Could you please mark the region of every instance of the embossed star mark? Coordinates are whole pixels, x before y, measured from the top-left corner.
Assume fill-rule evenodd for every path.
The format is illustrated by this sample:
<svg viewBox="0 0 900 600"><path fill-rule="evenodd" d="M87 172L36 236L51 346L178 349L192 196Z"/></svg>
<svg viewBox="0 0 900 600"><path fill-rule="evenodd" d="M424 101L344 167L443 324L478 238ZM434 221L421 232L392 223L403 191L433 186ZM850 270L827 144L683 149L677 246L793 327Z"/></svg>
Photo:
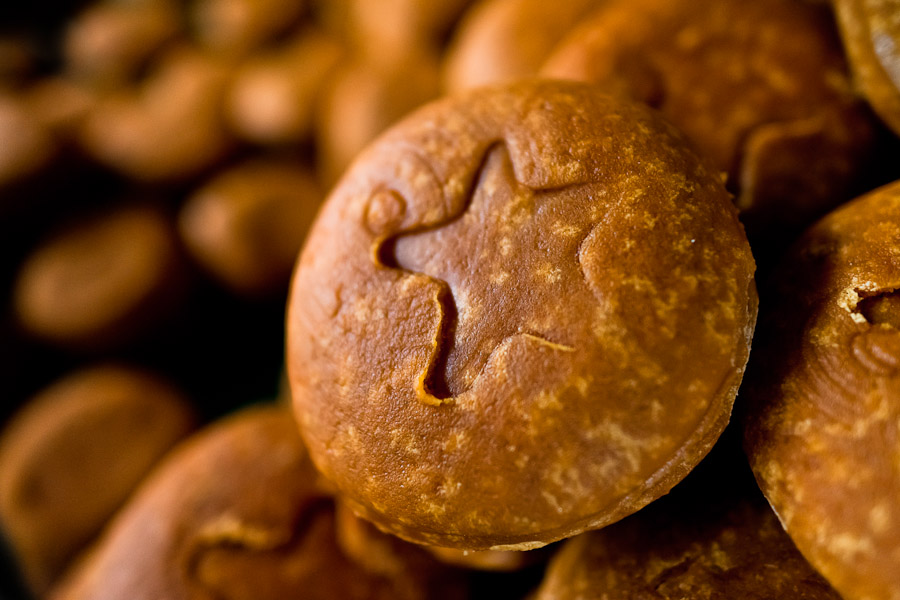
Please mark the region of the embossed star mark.
<svg viewBox="0 0 900 600"><path fill-rule="evenodd" d="M382 264L426 277L445 287L440 301L443 309L438 353L425 381L427 392L441 399L459 396L475 382L493 352L508 338L521 335L562 352L573 352L573 336L559 324L572 321L568 300L590 294L579 265L579 248L600 215L599 204L586 211L583 201L575 201L575 195L585 195L581 185L541 190L532 189L517 182L508 150L503 144L491 147L475 180L474 190L464 211L456 219L427 230L402 233L385 241L377 253Z"/></svg>

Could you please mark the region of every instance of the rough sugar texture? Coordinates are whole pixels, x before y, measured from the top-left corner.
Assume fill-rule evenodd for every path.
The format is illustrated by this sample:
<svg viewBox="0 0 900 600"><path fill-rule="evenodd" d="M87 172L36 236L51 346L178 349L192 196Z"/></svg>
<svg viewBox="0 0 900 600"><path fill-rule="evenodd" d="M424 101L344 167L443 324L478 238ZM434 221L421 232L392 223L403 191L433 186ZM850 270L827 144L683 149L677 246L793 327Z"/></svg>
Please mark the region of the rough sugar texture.
<svg viewBox="0 0 900 600"><path fill-rule="evenodd" d="M808 231L785 261L767 293L772 300L760 329L761 337L748 379L749 420L745 442L757 480L800 550L847 600L896 600L900 595L900 449L900 295L896 291L900 286L900 183L894 183L840 208Z"/></svg>
<svg viewBox="0 0 900 600"><path fill-rule="evenodd" d="M546 75L590 81L656 106L720 169L729 173L731 189L737 193L737 202L752 233L775 225L792 227L805 224L847 198L847 188L864 161L872 138L871 125L860 101L853 97L838 37L820 7L791 0L610 0L559 45L542 71Z"/></svg>
<svg viewBox="0 0 900 600"><path fill-rule="evenodd" d="M756 312L753 261L742 229L720 179L694 155L674 130L643 108L602 95L594 87L576 83L534 82L478 91L429 105L392 129L363 154L329 198L310 234L295 276L288 318L289 369L296 412L315 463L348 499L355 511L385 530L412 541L456 548L534 547L615 521L669 490L707 452L727 422L746 360Z"/></svg>
<svg viewBox="0 0 900 600"><path fill-rule="evenodd" d="M248 410L214 426L182 445L144 485L135 499L113 523L97 547L50 598L57 600L286 600L296 598L306 600L422 600L426 598L456 598L449 595L431 594L416 581L400 581L369 574L357 567L336 547L333 505L320 486L289 411L274 407Z"/></svg>
<svg viewBox="0 0 900 600"><path fill-rule="evenodd" d="M586 533L567 542L551 563L535 600L717 600L728 598L747 600L840 600L840 596L813 569L798 551L758 492L729 497L729 488L712 484L702 495L695 487L691 493L664 498L637 514L604 530ZM737 463L729 463L732 470Z"/></svg>
<svg viewBox="0 0 900 600"><path fill-rule="evenodd" d="M856 81L877 113L896 133L900 134L900 0L833 0L846 50L851 63Z"/></svg>

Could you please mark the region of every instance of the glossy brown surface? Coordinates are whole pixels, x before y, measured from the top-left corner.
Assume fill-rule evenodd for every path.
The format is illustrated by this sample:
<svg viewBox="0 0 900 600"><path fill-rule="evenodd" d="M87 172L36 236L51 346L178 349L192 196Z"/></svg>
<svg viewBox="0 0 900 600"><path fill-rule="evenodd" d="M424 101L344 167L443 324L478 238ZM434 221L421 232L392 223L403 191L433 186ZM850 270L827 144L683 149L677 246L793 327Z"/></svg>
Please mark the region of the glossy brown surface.
<svg viewBox="0 0 900 600"><path fill-rule="evenodd" d="M179 229L182 239L194 258L228 287L243 295L264 295L286 290L294 262L319 207L322 195L312 174L293 161L262 160L242 164L220 174L192 195L183 208L179 218Z"/></svg>
<svg viewBox="0 0 900 600"><path fill-rule="evenodd" d="M4 429L0 441L0 521L16 552L30 585L35 592L44 593L72 559L96 534L161 457L192 429L193 423L192 411L182 394L157 377L133 368L101 366L77 371L47 388L29 402Z"/></svg>
<svg viewBox="0 0 900 600"><path fill-rule="evenodd" d="M900 455L897 442L900 429L900 299L895 291L900 287L900 183L894 183L843 206L810 229L786 258L766 292L771 301L760 324L760 338L748 377L748 425L745 444L758 482L800 550L847 600L888 600L900 596L900 513L897 502L900 491Z"/></svg>
<svg viewBox="0 0 900 600"><path fill-rule="evenodd" d="M333 505L321 488L289 412L275 406L249 409L207 429L178 448L143 485L138 494L112 524L98 546L50 597L56 600L186 599L209 600L375 600L397 598L425 598L418 589L418 595L406 595L406 583L370 574L354 566L335 545Z"/></svg>
<svg viewBox="0 0 900 600"><path fill-rule="evenodd" d="M288 363L296 411L315 462L363 516L396 535L425 544L472 549L527 549L617 520L667 491L701 459L725 426L746 359L756 311L752 256L722 182L689 150L676 132L642 108L599 94L594 87L576 83L533 82L440 101L412 115L369 147L331 195L312 230L295 275L288 317Z"/></svg>
<svg viewBox="0 0 900 600"><path fill-rule="evenodd" d="M167 316L183 291L183 260L179 254L173 225L157 210L144 206L126 206L115 211L72 226L37 248L22 265L13 291L16 312L23 327L32 334L53 342L76 348L109 347L130 341Z"/></svg>
<svg viewBox="0 0 900 600"><path fill-rule="evenodd" d="M510 82L535 75L558 42L591 9L600 4L603 0L570 0L555 3L542 0L488 0L478 3L466 13L454 33L454 37L444 57L442 86L445 93L455 93L484 85Z"/></svg>
<svg viewBox="0 0 900 600"><path fill-rule="evenodd" d="M871 124L857 99L853 96L839 41L825 12L819 7L790 0L614 0L606 3L561 42L541 72L545 75L597 82L606 88L643 101L657 108L725 173L751 233L765 232L769 227L801 227L847 198L849 185L865 161L872 137Z"/></svg>
<svg viewBox="0 0 900 600"><path fill-rule="evenodd" d="M805 560L782 529L778 520L757 492L730 498L731 492L712 481L706 490L695 489L689 494L679 494L679 489L626 520L599 531L590 532L567 541L552 563L534 600L718 600L729 598L748 600L841 600L839 596ZM736 463L730 469L740 468Z"/></svg>
<svg viewBox="0 0 900 600"><path fill-rule="evenodd" d="M876 112L896 133L900 134L900 17L900 0L833 0L833 5L837 16L845 46L857 83Z"/></svg>

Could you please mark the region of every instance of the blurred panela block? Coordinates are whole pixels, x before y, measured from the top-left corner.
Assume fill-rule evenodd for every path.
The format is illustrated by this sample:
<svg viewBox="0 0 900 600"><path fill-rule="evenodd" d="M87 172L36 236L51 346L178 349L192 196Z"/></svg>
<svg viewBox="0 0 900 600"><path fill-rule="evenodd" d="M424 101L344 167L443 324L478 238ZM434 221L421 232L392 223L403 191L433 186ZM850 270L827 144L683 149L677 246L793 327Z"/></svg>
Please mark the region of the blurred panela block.
<svg viewBox="0 0 900 600"><path fill-rule="evenodd" d="M237 136L252 142L275 145L308 142L313 133L315 112L320 95L343 53L342 43L321 31L305 29L278 48L261 52L246 60L238 70L227 95L226 108L228 123Z"/></svg>
<svg viewBox="0 0 900 600"><path fill-rule="evenodd" d="M606 0L570 0L555 3L542 0L482 0L467 11L456 30L444 56L442 68L442 88L445 93L454 93L484 85L509 82L536 75L551 51L565 34L571 29L591 10Z"/></svg>
<svg viewBox="0 0 900 600"><path fill-rule="evenodd" d="M310 226L321 203L321 193L313 175L301 162L284 159L247 162L220 173L194 193L182 208L178 223L180 235L191 256L224 284L238 294L258 297L286 291L291 270Z"/></svg>
<svg viewBox="0 0 900 600"><path fill-rule="evenodd" d="M235 58L246 55L257 50L273 39L297 26L306 15L310 3L306 0L191 0L187 5L189 26L198 44L218 56L228 58Z"/></svg>
<svg viewBox="0 0 900 600"><path fill-rule="evenodd" d="M21 267L13 289L15 310L20 323L29 333L55 344L75 349L97 349L115 347L132 341L166 319L182 299L186 288L184 260L179 250L173 223L157 209L144 205L133 205L76 223L52 237L32 252Z"/></svg>
<svg viewBox="0 0 900 600"><path fill-rule="evenodd" d="M896 0L832 0L835 9L848 57L857 83L876 112L896 133L900 134L900 17L900 2Z"/></svg>
<svg viewBox="0 0 900 600"><path fill-rule="evenodd" d="M323 93L317 123L316 140L320 175L327 186L333 185L343 172L363 149L390 125L416 108L438 95L437 56L422 48L410 53L403 61L391 64L383 64L363 59L351 60L343 64L329 81L327 88Z"/></svg>
<svg viewBox="0 0 900 600"><path fill-rule="evenodd" d="M194 427L194 417L186 398L168 383L156 376L138 369L112 365L90 367L72 373L39 393L7 424L0 436L0 525L9 538L27 580L33 591L41 595L47 591L78 551L87 545L159 459Z"/></svg>
<svg viewBox="0 0 900 600"><path fill-rule="evenodd" d="M81 128L80 141L85 150L97 160L126 175L140 181L167 181L184 179L209 167L225 155L233 142L224 122L223 103L231 73L230 67L218 58L194 48L182 45L168 50L153 67L151 73L134 87L115 89L97 103Z"/></svg>
<svg viewBox="0 0 900 600"><path fill-rule="evenodd" d="M251 408L214 425L179 446L142 486L134 498L114 521L96 547L50 596L54 600L100 600L226 597L233 600L280 600L297 597L309 600L415 600L453 598L437 588L432 596L407 569L399 573L374 573L359 566L345 555L335 541L335 522L333 502L317 483L318 477L303 446L291 414L283 407Z"/></svg>
<svg viewBox="0 0 900 600"><path fill-rule="evenodd" d="M66 75L98 89L108 89L132 83L139 73L167 43L175 39L182 29L178 3L174 0L136 0L125 2L117 0L107 0L92 4L68 24L64 37L62 53Z"/></svg>

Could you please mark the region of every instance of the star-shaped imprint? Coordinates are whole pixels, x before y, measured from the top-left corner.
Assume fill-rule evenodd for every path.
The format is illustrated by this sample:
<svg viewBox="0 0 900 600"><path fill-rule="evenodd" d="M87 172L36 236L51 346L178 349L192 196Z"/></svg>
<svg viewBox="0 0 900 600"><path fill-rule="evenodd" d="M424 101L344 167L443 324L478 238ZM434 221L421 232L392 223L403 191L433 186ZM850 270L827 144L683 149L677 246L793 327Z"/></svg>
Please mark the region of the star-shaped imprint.
<svg viewBox="0 0 900 600"><path fill-rule="evenodd" d="M575 352L576 341L564 323L571 322L569 300L591 295L579 263L579 249L601 213L597 202L584 211L584 202L574 202L573 194L585 194L581 185L539 191L518 183L507 147L501 144L491 147L475 180L470 202L462 214L452 221L427 230L402 233L384 241L376 254L384 265L401 269L413 276L425 276L444 288L440 296L442 315L438 352L425 381L427 392L438 398L456 397L474 384L494 351L509 337L522 336L561 352Z"/></svg>

